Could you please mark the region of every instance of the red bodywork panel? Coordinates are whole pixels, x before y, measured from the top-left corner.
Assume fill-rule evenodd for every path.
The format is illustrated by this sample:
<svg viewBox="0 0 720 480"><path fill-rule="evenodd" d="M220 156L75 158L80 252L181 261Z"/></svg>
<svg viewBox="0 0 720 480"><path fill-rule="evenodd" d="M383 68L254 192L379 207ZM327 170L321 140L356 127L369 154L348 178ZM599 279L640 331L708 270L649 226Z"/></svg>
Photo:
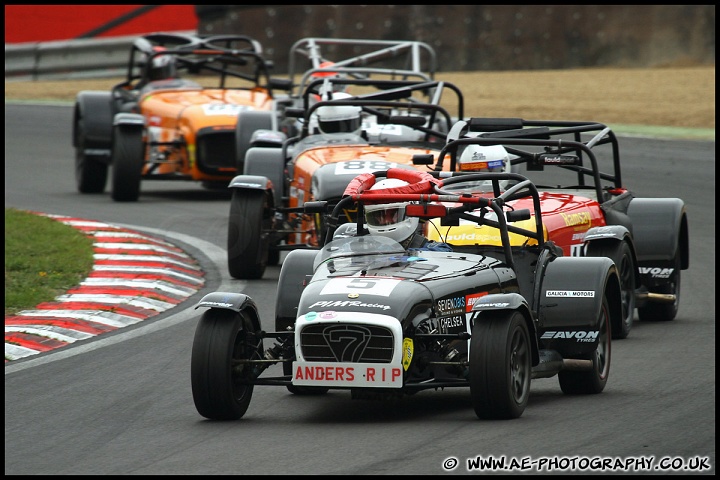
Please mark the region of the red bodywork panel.
<svg viewBox="0 0 720 480"><path fill-rule="evenodd" d="M592 227L605 226L606 222L602 211L598 202L589 198L576 195L545 192L539 192L543 222L547 235L546 239L552 241L561 248L566 256L579 256L586 232ZM514 208L531 208L531 199L522 199L511 203Z"/></svg>

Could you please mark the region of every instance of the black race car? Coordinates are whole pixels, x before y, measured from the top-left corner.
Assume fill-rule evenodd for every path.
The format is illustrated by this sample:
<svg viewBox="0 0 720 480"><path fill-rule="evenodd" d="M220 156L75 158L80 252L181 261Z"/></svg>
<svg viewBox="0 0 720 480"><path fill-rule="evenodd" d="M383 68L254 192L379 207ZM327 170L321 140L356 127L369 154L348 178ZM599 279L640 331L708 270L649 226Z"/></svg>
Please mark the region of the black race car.
<svg viewBox="0 0 720 480"><path fill-rule="evenodd" d="M199 415L213 420L236 420L246 415L255 385L286 386L294 395L322 394L331 389L350 390L352 398L381 398L414 394L427 389L468 387L476 415L484 419L507 419L520 417L527 406L532 378L557 376L562 390L568 394L595 394L604 391L610 370L612 325L621 318L621 293L617 267L608 257L569 257L544 236L537 187L519 173L447 174L448 179L417 170L395 168L358 175L349 183L341 199L328 215L328 201L306 202L304 212L328 216L328 233L322 250L292 250L283 262L279 280L274 332L264 330L255 302L244 293L214 292L203 297L196 307L206 309L199 320L192 349L191 379L194 402ZM449 226L465 220L496 232L501 244L478 246L473 252L408 250L387 237L368 234L363 214L368 205L406 202L405 215L427 220L440 217ZM494 183L512 180L515 185L495 197L452 192L453 184L480 180ZM404 180L409 184L389 190L371 188L380 177ZM358 208L357 222L343 223L344 210ZM529 198L526 208L507 208L509 202ZM283 375L271 375L268 367L281 363ZM510 236L525 238L522 242L511 242Z"/></svg>

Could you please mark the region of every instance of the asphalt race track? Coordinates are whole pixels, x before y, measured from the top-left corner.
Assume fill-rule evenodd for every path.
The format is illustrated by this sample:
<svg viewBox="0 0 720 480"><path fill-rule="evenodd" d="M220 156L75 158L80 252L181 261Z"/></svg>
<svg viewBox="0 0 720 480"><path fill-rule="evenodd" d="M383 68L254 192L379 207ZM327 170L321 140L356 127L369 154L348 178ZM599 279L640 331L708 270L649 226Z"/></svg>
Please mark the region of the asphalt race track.
<svg viewBox="0 0 720 480"><path fill-rule="evenodd" d="M208 422L195 411L190 386L190 355L196 322L201 312L192 308L202 294L217 290L244 291L257 301L262 319L272 326L279 267L270 267L262 281L231 280L224 261L229 195L186 182L143 182L139 203L115 204L108 194L80 195L75 188L70 106L5 105L5 206L101 221L164 237L197 259L205 272L205 287L176 307L138 323L64 349L5 363L5 475L300 474L403 474L488 473L474 459L516 460L516 471L496 469L494 473L568 473L574 464L577 472L715 474L715 142L620 137L624 184L641 197L681 197L687 205L690 230L690 269L682 272L682 294L679 316L670 323L636 322L628 339L613 341L611 371L607 387L601 395L577 397L563 395L556 378L533 380L529 404L521 419L509 421L479 421L473 412L467 388L423 393L391 403L352 400L348 392L333 392L321 397L292 396L284 387L257 387L245 418L235 422Z"/></svg>

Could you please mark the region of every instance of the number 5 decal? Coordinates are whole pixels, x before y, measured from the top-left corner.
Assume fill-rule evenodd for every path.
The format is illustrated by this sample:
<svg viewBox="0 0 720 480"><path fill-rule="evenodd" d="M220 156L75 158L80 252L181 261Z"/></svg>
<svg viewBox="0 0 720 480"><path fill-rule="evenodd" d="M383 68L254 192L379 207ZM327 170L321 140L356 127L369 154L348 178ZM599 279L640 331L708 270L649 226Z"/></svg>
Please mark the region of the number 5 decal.
<svg viewBox="0 0 720 480"><path fill-rule="evenodd" d="M353 293L361 293L364 295L374 295L378 296L389 297L394 289L400 282L400 280L390 279L375 279L371 280L363 278L336 278L329 281L321 291L320 295L346 294Z"/></svg>

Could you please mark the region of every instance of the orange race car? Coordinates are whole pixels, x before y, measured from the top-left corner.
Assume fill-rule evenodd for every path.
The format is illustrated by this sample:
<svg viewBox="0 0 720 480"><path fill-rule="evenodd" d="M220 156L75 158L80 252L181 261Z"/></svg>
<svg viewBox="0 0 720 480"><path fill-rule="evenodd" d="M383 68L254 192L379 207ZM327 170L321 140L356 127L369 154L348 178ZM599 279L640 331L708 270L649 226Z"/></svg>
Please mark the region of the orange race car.
<svg viewBox="0 0 720 480"><path fill-rule="evenodd" d="M291 81L270 77L272 63L264 58L261 45L250 37L237 35L198 36L173 33L154 33L137 38L131 47L126 79L108 91L80 91L77 96L74 111L72 141L76 151L75 171L78 191L82 193L102 193L107 183L108 169L112 169L111 194L115 201L136 201L139 196L141 179L198 181L208 188L227 187L229 180L242 171L244 156L249 136L255 129L275 129L272 114L255 117L242 125L248 133L240 136L236 131L238 115L243 111L274 112L274 89L290 91Z"/></svg>
<svg viewBox="0 0 720 480"><path fill-rule="evenodd" d="M303 108L285 110L285 116L295 115L301 127L298 135L274 145L270 139L262 146L251 146L246 155L243 173L232 180L229 187L232 191L227 244L229 273L232 277L245 279L262 278L267 264L278 264L281 251L321 247L327 228L324 215L303 213L304 203L312 201L327 201L330 208L339 201L348 182L360 173L380 171L395 167L414 170L428 170L430 166L413 164L413 156L437 153L445 144L447 134L455 119L463 117L463 98L458 88L448 82L428 81L322 78L309 82L303 97ZM444 93L457 109L452 116L439 102ZM369 93L352 96L345 90L351 84L352 90L369 89ZM353 220L353 212L348 211L345 218L348 222ZM428 104L423 98L436 99ZM269 138L275 132L266 131Z"/></svg>

